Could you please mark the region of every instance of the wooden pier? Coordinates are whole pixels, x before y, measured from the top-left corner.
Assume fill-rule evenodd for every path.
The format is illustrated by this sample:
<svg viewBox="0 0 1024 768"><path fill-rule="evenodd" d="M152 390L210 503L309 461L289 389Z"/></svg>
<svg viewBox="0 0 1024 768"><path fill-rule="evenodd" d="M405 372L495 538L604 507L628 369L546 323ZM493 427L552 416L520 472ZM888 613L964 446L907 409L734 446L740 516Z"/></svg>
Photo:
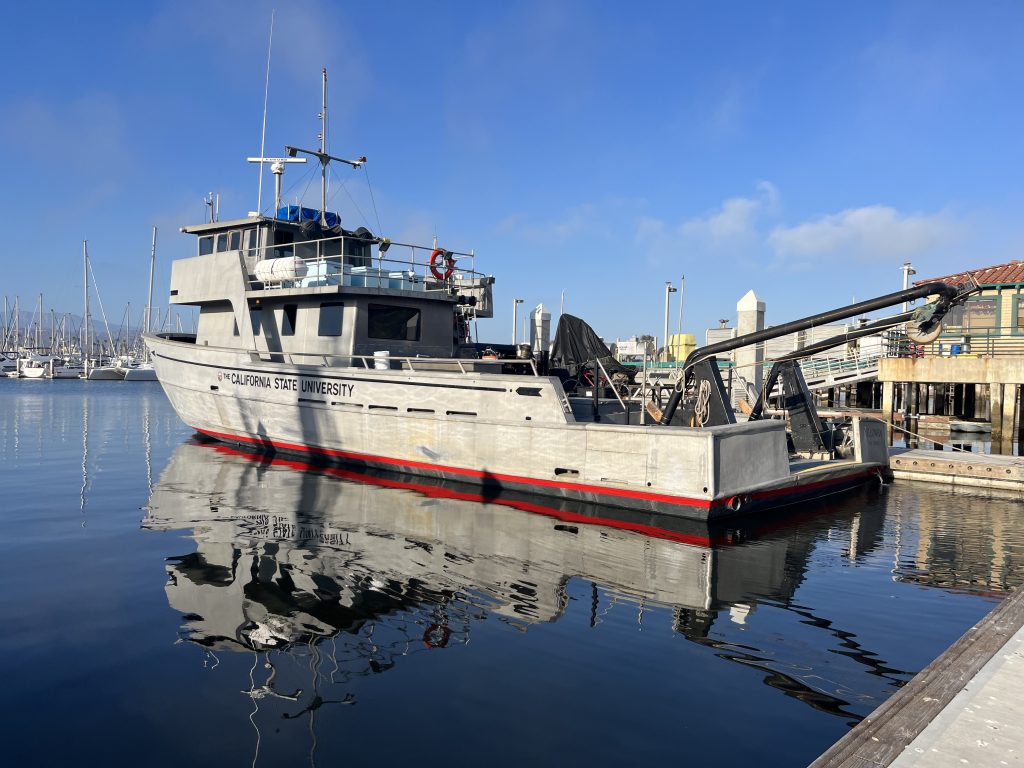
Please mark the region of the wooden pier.
<svg viewBox="0 0 1024 768"><path fill-rule="evenodd" d="M811 768L863 768L883 766L944 768L967 765L986 767L1024 764L1024 590L1017 588L1013 593L901 689L811 764Z"/></svg>

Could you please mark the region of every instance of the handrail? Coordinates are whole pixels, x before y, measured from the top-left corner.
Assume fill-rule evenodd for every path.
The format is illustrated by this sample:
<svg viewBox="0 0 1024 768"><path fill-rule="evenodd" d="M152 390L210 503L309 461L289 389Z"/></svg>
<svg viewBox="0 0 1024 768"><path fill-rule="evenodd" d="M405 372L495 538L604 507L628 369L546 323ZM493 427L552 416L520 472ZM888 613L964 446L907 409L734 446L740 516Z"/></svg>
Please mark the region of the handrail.
<svg viewBox="0 0 1024 768"><path fill-rule="evenodd" d="M600 358L595 358L595 361L608 382L617 399L624 410L628 413L628 410L624 402L618 392L606 370ZM595 382L594 387L596 392L599 382Z"/></svg>
<svg viewBox="0 0 1024 768"><path fill-rule="evenodd" d="M401 362L409 367L405 370L416 372L415 364L443 363L447 364L456 363L461 374L472 375L480 372L466 370L463 364L469 362L491 364L505 364L529 367L533 377L541 377L532 358L524 359L514 358L491 360L485 360L473 358L452 358L390 355L385 359L370 355L339 353L309 352L281 352L258 350L248 350L250 357L256 355L261 362L268 362L261 357L273 355L284 357L293 365L304 365L291 358L302 357L319 358L323 360L321 367L349 368L357 370L375 370L375 363L385 360ZM328 357L363 361L363 367L351 365L345 366L329 364ZM237 348L211 346L203 346L203 349L239 352ZM452 373L455 371L434 371L433 372Z"/></svg>
<svg viewBox="0 0 1024 768"><path fill-rule="evenodd" d="M469 259L468 267L459 268L457 262L452 277L439 279L431 273L430 256L436 249L430 247L368 238L338 236L328 238L282 243L237 250L244 259L258 262L285 256L297 256L310 267L316 267L311 279L324 278L324 284L342 284L359 285L352 279L368 279L377 281L376 287L388 287L380 283L395 278L390 272L410 272L411 282L424 284L423 290L430 290L430 283L443 287L468 279L475 280L486 276L475 270L475 253L444 250L445 254L456 257L455 262ZM365 246L377 246L376 253L346 254L345 240ZM393 249L408 249L408 256L398 259L390 253ZM295 280L271 284L276 287L289 287ZM249 283L261 283L249 274ZM333 276L338 282L330 281Z"/></svg>

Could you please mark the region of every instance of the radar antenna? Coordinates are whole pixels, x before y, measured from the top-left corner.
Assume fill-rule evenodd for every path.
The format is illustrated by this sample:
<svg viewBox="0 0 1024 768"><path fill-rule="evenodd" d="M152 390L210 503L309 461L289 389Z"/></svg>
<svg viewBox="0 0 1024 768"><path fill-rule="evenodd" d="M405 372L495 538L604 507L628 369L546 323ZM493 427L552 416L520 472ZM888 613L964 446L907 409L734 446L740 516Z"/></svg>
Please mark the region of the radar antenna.
<svg viewBox="0 0 1024 768"><path fill-rule="evenodd" d="M258 157L251 157L246 159L251 163L270 163L270 168L275 180L275 216L281 207L282 179L286 163L306 163L306 159L292 157L280 158Z"/></svg>

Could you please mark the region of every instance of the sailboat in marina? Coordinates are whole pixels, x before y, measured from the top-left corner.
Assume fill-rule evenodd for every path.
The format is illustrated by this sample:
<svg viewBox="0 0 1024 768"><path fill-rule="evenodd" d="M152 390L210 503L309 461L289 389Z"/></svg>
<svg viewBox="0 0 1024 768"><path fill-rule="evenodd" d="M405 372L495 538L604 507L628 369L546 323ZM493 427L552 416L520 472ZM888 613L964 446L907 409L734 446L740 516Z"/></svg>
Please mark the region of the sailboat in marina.
<svg viewBox="0 0 1024 768"><path fill-rule="evenodd" d="M125 369L124 381L157 381L156 371L151 361L149 350L146 346L143 361L137 365L130 366ZM152 300L157 234L157 229L154 225L152 235L151 261L149 274L148 295L143 321L143 333L148 334L151 328Z"/></svg>
<svg viewBox="0 0 1024 768"><path fill-rule="evenodd" d="M85 278L84 309L85 346L86 351L84 368L82 377L88 380L124 380L125 369L116 362L112 362L101 357L97 358L97 365L92 365L89 331L90 327L89 302L89 279L92 274L94 286L95 278L92 272L88 254L87 241L83 241L83 258ZM100 305L100 309L106 327L106 318L97 287L97 297ZM109 339L109 327L107 333Z"/></svg>

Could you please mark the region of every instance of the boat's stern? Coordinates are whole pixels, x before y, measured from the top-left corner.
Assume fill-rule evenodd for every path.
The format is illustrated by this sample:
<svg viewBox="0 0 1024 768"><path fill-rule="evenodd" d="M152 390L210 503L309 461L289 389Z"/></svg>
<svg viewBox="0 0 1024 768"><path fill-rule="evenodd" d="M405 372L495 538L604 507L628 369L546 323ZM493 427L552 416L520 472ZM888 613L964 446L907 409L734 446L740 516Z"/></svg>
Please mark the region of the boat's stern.
<svg viewBox="0 0 1024 768"><path fill-rule="evenodd" d="M856 462L867 465L877 465L882 468L884 477L889 478L889 469L888 429L886 424L877 418L869 417L853 417L850 427L850 433L853 444L853 453L852 457Z"/></svg>

